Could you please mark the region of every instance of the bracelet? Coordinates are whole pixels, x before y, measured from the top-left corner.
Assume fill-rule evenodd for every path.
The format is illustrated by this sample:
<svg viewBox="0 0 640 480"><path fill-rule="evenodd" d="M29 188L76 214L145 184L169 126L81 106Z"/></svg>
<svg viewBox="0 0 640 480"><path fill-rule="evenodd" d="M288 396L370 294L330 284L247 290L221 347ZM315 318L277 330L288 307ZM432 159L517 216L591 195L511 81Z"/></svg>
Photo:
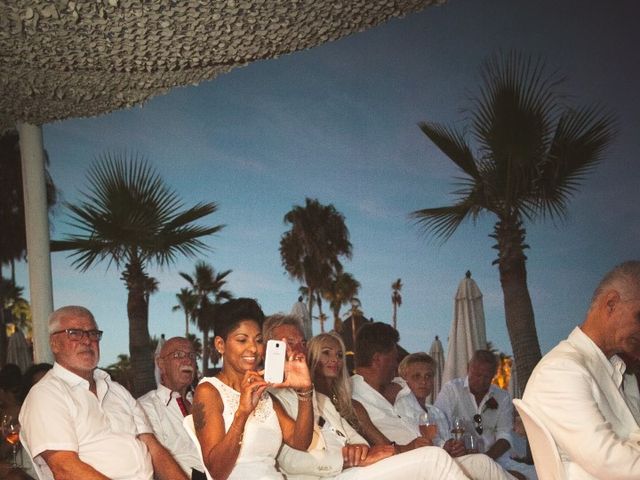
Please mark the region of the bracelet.
<svg viewBox="0 0 640 480"><path fill-rule="evenodd" d="M301 402L308 402L312 400L312 398L311 396L301 397L303 396L298 396L298 401Z"/></svg>
<svg viewBox="0 0 640 480"><path fill-rule="evenodd" d="M313 383L309 389L310 390L302 391L304 392L296 391L296 394L298 398L298 399L309 398L311 398L313 394L314 390L314 388Z"/></svg>

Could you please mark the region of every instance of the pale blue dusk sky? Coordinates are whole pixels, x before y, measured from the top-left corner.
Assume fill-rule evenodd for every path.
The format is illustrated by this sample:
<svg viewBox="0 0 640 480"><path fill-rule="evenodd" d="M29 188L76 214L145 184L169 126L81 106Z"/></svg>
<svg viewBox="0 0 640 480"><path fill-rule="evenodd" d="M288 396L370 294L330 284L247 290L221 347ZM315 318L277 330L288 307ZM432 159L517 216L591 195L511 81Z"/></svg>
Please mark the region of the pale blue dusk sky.
<svg viewBox="0 0 640 480"><path fill-rule="evenodd" d="M513 48L546 57L549 65L567 75L566 91L581 103L601 103L617 115L620 132L604 161L571 202L569 219L556 226L548 222L528 226L529 283L542 350L547 351L582 320L592 291L600 276L616 263L638 256L640 171L637 162L640 102L634 88L640 83L640 58L636 52L640 34L635 24L639 8L634 1L600 2L567 1L451 0L445 4L317 48L241 68L196 87L180 88L138 107L95 118L69 120L44 126L44 140L51 162L50 171L66 202L78 200L90 162L104 152L137 152L145 156L188 205L201 201L217 201L220 210L205 222L227 225L219 234L206 240L214 250L202 258L220 270L232 269L228 287L237 296L257 297L266 312L289 311L297 296L298 285L284 274L278 251L285 213L308 196L333 205L345 215L353 246L353 259L344 265L363 284L360 295L366 315L381 321L391 322L391 282L403 278L403 301L398 317L402 345L411 351L428 349L435 335L447 339L456 288L468 268L484 294L487 336L500 350L511 353L504 317L502 297L490 234L494 219L488 216L463 226L445 245L427 241L407 217L412 210L451 203L455 168L418 130L417 121L428 120L463 125L469 92L477 91L479 65L488 54ZM79 303L91 308L104 331L101 366L114 362L118 353L128 353L126 291L117 271L102 264L84 273L75 271L65 253L52 254L55 307ZM184 331L183 314L171 311L177 291L187 285L177 272L192 272L196 259L182 259L171 268L151 272L160 282L160 291L150 299L150 334L181 335ZM53 239L69 232L64 207L53 218ZM24 267L20 265L18 283L28 286Z"/></svg>

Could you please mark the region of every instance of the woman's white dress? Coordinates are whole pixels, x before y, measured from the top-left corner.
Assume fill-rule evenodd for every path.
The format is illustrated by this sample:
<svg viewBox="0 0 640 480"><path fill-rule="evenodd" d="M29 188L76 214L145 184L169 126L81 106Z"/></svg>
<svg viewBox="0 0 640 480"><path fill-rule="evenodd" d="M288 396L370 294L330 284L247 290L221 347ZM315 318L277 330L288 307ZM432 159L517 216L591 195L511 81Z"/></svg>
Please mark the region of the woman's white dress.
<svg viewBox="0 0 640 480"><path fill-rule="evenodd" d="M234 468L228 478L230 480L280 480L284 478L276 469L275 460L282 442L282 432L269 394L265 392L246 422L239 455ZM202 378L201 382L209 382L219 391L223 404L223 417L225 425L225 432L229 429L239 405L240 393L233 389L214 377Z"/></svg>

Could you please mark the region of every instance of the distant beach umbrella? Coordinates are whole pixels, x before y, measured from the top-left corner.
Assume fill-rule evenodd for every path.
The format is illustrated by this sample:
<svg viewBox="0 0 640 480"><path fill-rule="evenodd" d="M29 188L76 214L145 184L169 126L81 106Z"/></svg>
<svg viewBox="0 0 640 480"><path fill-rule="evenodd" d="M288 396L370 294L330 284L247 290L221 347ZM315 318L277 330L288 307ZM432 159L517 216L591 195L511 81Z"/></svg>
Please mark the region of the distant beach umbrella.
<svg viewBox="0 0 640 480"><path fill-rule="evenodd" d="M14 334L9 338L7 350L7 363L11 363L19 366L22 373L24 373L33 363L33 361L31 349L24 335L20 329L16 327Z"/></svg>
<svg viewBox="0 0 640 480"><path fill-rule="evenodd" d="M429 354L434 359L434 385L431 397L432 403L436 399L442 385L443 372L445 363L443 346L438 336L436 336L430 347Z"/></svg>
<svg viewBox="0 0 640 480"><path fill-rule="evenodd" d="M443 384L453 379L466 376L468 363L475 351L479 349L485 349L487 346L484 311L482 298L482 294L477 284L471 277L471 272L467 271L465 277L460 283L455 297L454 308L454 316L449 335L447 356L442 380Z"/></svg>
<svg viewBox="0 0 640 480"><path fill-rule="evenodd" d="M311 324L310 320L310 316L308 308L302 300L302 297L299 297L298 301L293 304L290 314L300 320L302 326L309 324Z"/></svg>

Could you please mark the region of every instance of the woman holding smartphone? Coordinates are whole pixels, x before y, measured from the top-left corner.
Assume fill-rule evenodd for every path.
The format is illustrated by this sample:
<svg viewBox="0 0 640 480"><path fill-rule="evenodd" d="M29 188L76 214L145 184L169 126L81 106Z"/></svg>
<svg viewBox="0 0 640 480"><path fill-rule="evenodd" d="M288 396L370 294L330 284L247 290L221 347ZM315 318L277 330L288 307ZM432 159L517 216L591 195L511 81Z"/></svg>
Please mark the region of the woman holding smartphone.
<svg viewBox="0 0 640 480"><path fill-rule="evenodd" d="M200 444L204 466L208 477L218 480L272 480L285 478L275 469L275 458L282 442L296 449L305 450L310 444L313 430L312 385L304 354L297 354L287 360L285 367L285 382L275 385L266 383L259 369L263 361L264 349L261 330L264 315L256 300L243 298L230 301L220 306L216 319L214 345L224 360L221 372L214 377L204 378L196 389L192 411L195 431ZM280 404L265 391L267 387L288 387L296 390L299 404L298 414L295 420L288 416Z"/></svg>

